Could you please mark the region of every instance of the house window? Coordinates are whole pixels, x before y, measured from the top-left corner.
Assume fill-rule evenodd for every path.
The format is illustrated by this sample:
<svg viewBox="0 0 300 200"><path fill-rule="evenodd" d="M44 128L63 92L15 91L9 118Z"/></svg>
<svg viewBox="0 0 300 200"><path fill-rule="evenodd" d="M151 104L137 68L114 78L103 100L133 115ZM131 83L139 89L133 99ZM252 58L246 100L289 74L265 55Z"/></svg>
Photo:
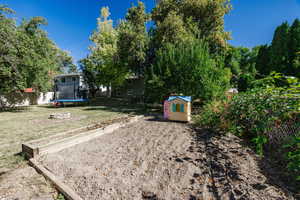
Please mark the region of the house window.
<svg viewBox="0 0 300 200"><path fill-rule="evenodd" d="M72 81L75 82L76 81L76 77L72 77Z"/></svg>
<svg viewBox="0 0 300 200"><path fill-rule="evenodd" d="M184 104L177 104L173 103L172 106L172 112L184 112Z"/></svg>
<svg viewBox="0 0 300 200"><path fill-rule="evenodd" d="M67 82L66 81L66 78L62 78L61 81L63 83Z"/></svg>

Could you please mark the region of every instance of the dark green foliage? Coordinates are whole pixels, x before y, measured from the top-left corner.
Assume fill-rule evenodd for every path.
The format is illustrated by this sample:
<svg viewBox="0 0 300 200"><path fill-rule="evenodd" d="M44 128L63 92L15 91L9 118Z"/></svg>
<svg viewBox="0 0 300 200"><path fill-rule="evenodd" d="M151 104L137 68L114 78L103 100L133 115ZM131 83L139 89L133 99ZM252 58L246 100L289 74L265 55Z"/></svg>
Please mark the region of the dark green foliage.
<svg viewBox="0 0 300 200"><path fill-rule="evenodd" d="M200 114L196 116L194 116L196 122L199 126L212 129L216 129L217 130L221 128L223 123L222 120L226 107L227 102L225 101L215 100L217 101L212 101L207 103L204 105Z"/></svg>
<svg viewBox="0 0 300 200"><path fill-rule="evenodd" d="M270 59L270 47L269 49L268 45L263 45L259 47L259 49L258 54L256 60L256 67L255 65L257 72L258 70L258 75L263 76L269 75L271 71L269 67Z"/></svg>
<svg viewBox="0 0 300 200"><path fill-rule="evenodd" d="M272 156L273 154L286 155L286 157L278 155L277 159L287 160L285 168L289 169L293 175L299 179L299 159L300 157L299 134L293 130L299 130L300 124L300 102L299 98L300 88L300 83L297 79L283 76L279 74L275 74L256 82L256 88L234 96L232 100L224 101L217 101L207 104L196 120L199 125L236 134L252 144L258 154L263 155L267 149L268 156ZM277 81L285 81L284 87L276 87ZM283 144L285 152L279 152ZM283 129L280 127L289 127ZM284 132L278 131L279 130L284 130Z"/></svg>
<svg viewBox="0 0 300 200"><path fill-rule="evenodd" d="M10 18L6 17L5 12L13 13L9 8L0 5L0 84L0 95L4 96L8 99L10 104L18 103L18 98L20 102L23 100L21 91L25 88L34 88L36 93L48 91L52 88L52 78L54 76L62 71L62 65L73 65L71 57L61 50L50 40L45 32L40 29L40 25L44 25L47 24L46 20L41 17L34 17L29 20L23 20L21 24L17 27L15 20Z"/></svg>
<svg viewBox="0 0 300 200"><path fill-rule="evenodd" d="M46 33L39 29L39 25L46 23L44 19L40 17L35 17L28 21L23 21L21 25L17 27L15 24L14 20L2 16L4 19L0 21L0 80L1 84L0 89L0 93L6 94L20 90L26 87L32 87L39 91L45 91L51 88L51 75L56 73L61 69L58 63L57 54L61 52L54 44L51 40L48 39Z"/></svg>
<svg viewBox="0 0 300 200"><path fill-rule="evenodd" d="M253 74L249 73L244 73L240 75L238 79L237 86L239 92L244 92L253 87L253 83L255 80L255 76Z"/></svg>
<svg viewBox="0 0 300 200"><path fill-rule="evenodd" d="M296 75L294 76L300 77L300 23L299 19L296 19L290 28L290 31L288 44L289 50L288 48L289 58L289 68L287 69L287 73L291 75Z"/></svg>
<svg viewBox="0 0 300 200"><path fill-rule="evenodd" d="M102 8L101 12L101 16L98 20L98 29L92 34L91 39L94 45L90 47L91 54L85 59L81 63L84 69L84 73L90 77L94 89L96 85L107 85L120 86L124 84L126 79L135 75L143 77L147 70L147 79L146 84L148 97L152 100L160 101L162 97L172 92L184 93L196 97L201 97L206 100L213 99L223 95L225 88L229 87L230 74L229 69L225 69L222 55L217 52L224 52L227 47L227 40L230 38L229 33L224 31L224 15L228 13L231 9L229 0L216 0L212 1L208 0L200 1L189 0L185 1L167 0L159 2L153 10L151 17L155 25L147 33L146 24L150 17L145 11L145 5L139 0L137 5L129 8L124 20L114 27L112 20L109 20L110 13L108 8ZM208 44L206 48L199 47L199 38Z"/></svg>
<svg viewBox="0 0 300 200"><path fill-rule="evenodd" d="M276 79L282 79L282 76L278 75L273 75L275 76L261 81L267 83L263 87L254 89L238 95L233 98L228 107L226 119L228 119L233 127L239 127L236 132L237 134L245 136L250 139L261 136L267 136L270 129L283 120L290 117L289 113L299 112L299 100L295 93L300 92L300 88L298 86L298 82L296 85L289 80L287 81L289 86L282 87L276 87L272 86L272 83L277 83ZM256 142L265 141L260 138L257 140L253 140Z"/></svg>
<svg viewBox="0 0 300 200"><path fill-rule="evenodd" d="M229 70L223 67L218 61L211 58L207 45L203 42L198 40L193 40L195 41L176 44L169 44L157 51L155 62L148 74L147 79L147 97L160 103L164 96L174 93L193 96L195 98L201 98L205 101L207 101L222 97L225 91L229 86L231 74Z"/></svg>
<svg viewBox="0 0 300 200"><path fill-rule="evenodd" d="M86 58L81 60L80 61L80 66L82 70L84 77L85 82L88 84L89 88L89 92L93 98L94 97L95 97L96 92L99 90L99 85L100 87L101 83L99 83L99 79L97 79L97 74L94 70L93 72L94 66L93 62L92 64L92 59Z"/></svg>
<svg viewBox="0 0 300 200"><path fill-rule="evenodd" d="M230 47L226 54L225 61L225 66L231 69L232 75L231 83L234 87L238 88L239 91L246 91L246 90L251 88L251 84L254 79L255 81L255 77L257 72L255 66L256 59L258 52L258 47L256 47L251 50L247 48L241 47Z"/></svg>
<svg viewBox="0 0 300 200"><path fill-rule="evenodd" d="M289 28L289 24L286 22L276 28L274 35L273 40L270 47L270 55L269 72L274 71L282 73L287 74L288 68L288 61L289 63L288 56L288 52Z"/></svg>
<svg viewBox="0 0 300 200"><path fill-rule="evenodd" d="M234 97L230 104L228 112L228 118L232 123L239 127L238 131L236 131L237 134L252 138L257 137L261 135L266 135L266 134L272 126L276 120L281 119L289 112L289 99L277 97L278 94L272 93L274 92L257 89L244 93Z"/></svg>
<svg viewBox="0 0 300 200"><path fill-rule="evenodd" d="M294 175L295 175L296 180L300 182L300 131L297 135L292 137L287 140L285 145L283 147L286 152L287 150L286 157L286 158L288 162L287 169Z"/></svg>
<svg viewBox="0 0 300 200"><path fill-rule="evenodd" d="M276 28L271 45L265 45L260 47L258 55L256 61L256 68L258 72L259 77L268 75L272 72L282 73L286 75L297 76L295 77L300 77L300 22L297 18L290 27L287 22L285 22Z"/></svg>

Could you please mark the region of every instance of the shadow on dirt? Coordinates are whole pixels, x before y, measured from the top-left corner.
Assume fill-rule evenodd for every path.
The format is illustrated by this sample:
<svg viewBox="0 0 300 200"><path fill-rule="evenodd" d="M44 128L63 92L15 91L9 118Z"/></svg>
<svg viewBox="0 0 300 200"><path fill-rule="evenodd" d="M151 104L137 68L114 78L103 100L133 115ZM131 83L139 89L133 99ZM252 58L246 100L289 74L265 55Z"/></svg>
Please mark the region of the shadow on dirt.
<svg viewBox="0 0 300 200"><path fill-rule="evenodd" d="M279 156L279 152L273 151L271 152L276 152L271 155L266 154L264 159L260 159L259 166L262 170L264 174L268 179L268 183L271 184L278 186L287 191L289 191L293 192L296 199L300 199L300 183L295 181L293 177L291 177L291 175L287 173L285 168L286 164L283 160L282 155L282 151L280 155Z"/></svg>
<svg viewBox="0 0 300 200"><path fill-rule="evenodd" d="M299 197L292 193L292 190L285 185L276 174L272 173L272 164L265 159L258 158L253 151L249 149L243 141L236 137L232 137L214 132L210 130L191 127L194 131L192 133L193 140L188 150L190 152L196 152L200 154L205 154L204 158L199 156L199 159L191 162L196 162L196 165L207 170L211 182L208 186L215 199L219 200L224 199L224 195L230 199L253 199L254 194L264 193L272 187L279 188L284 192L286 197L294 196L297 200ZM250 182L245 178L245 174L241 168L241 165L246 166L248 161L244 159L250 156L255 158L257 168L254 172L248 171L246 176L253 177L260 173L265 177L265 181L261 181L260 177L252 179ZM190 161L189 159L177 158L178 161ZM224 148L225 146L229 148Z"/></svg>
<svg viewBox="0 0 300 200"><path fill-rule="evenodd" d="M164 199L159 199L156 194L155 194L151 192L149 192L143 191L142 194L142 199L145 200L162 200Z"/></svg>
<svg viewBox="0 0 300 200"><path fill-rule="evenodd" d="M165 119L164 118L162 114L161 113L157 113L156 111L156 113L152 112L153 113L149 113L144 116L148 116L150 117L145 120L150 121L161 122L172 123L176 123L187 124L187 122L177 121L173 121Z"/></svg>

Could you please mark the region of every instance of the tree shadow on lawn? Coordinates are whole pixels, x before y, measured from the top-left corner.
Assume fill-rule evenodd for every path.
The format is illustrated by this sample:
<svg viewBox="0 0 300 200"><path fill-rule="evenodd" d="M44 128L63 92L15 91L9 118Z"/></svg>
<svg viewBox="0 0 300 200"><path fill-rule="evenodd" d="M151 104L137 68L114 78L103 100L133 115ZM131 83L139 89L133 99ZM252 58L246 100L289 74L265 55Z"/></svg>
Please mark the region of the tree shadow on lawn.
<svg viewBox="0 0 300 200"><path fill-rule="evenodd" d="M138 115L147 115L151 114L160 113L160 110L156 109L154 109L150 106L142 103L132 103L129 101L125 99L107 98L98 98L98 99L89 103L84 110L89 111L93 111L98 110L114 112L129 114Z"/></svg>
<svg viewBox="0 0 300 200"><path fill-rule="evenodd" d="M76 108L80 109L84 111L106 111L122 113L129 114L142 114L146 113L148 109L147 108L144 104L133 104L129 102L130 101L124 99L110 98L106 98L102 97L104 98L99 98L89 101L91 102L85 103L69 103L62 106L57 107L49 105L44 107L51 109L56 110L54 109L72 108Z"/></svg>
<svg viewBox="0 0 300 200"><path fill-rule="evenodd" d="M293 195L297 200L299 196L296 197L297 190L293 190L293 188L288 187L289 183L283 180L282 181L282 177L278 176L278 169L270 166L274 165L269 160L256 156L255 152L249 149L249 144L237 137L229 137L224 134L215 132L211 130L198 128L191 126L194 130L192 133L193 141L188 151L203 153L207 155L208 160L199 160L199 162L205 162L207 166L210 166L210 170L209 172L213 180L211 187L211 190L215 196L216 199L220 199L221 197L217 187L216 188L215 182L219 182L222 178L226 177L227 183L225 180L223 191L230 191L233 193L228 196L236 197L238 198L239 194L245 194L245 191L242 190L238 191L235 189L231 188L233 184L238 183L245 184L241 178L242 174L240 174L239 170L240 166L236 165L239 163L230 162L230 158L228 152L228 150L236 156L241 157L237 160L242 160L248 156L253 156L257 157L256 162L257 160L258 171L262 173L266 178L265 182L259 182L249 185L253 188L248 189L261 190L265 189L270 186L273 186L277 188L281 188L287 196ZM240 144L242 148L234 148L224 149L219 146L216 141L224 141L230 143ZM269 186L265 185L268 184Z"/></svg>
<svg viewBox="0 0 300 200"><path fill-rule="evenodd" d="M94 107L90 105L91 106L87 106L87 108L83 108L84 111L105 111L121 113L127 114L138 115L145 114L147 110L145 108L141 107L137 107L117 106L94 106Z"/></svg>
<svg viewBox="0 0 300 200"><path fill-rule="evenodd" d="M0 109L0 113L18 113L28 111L30 110L30 107L28 106L20 106L20 107L4 108Z"/></svg>

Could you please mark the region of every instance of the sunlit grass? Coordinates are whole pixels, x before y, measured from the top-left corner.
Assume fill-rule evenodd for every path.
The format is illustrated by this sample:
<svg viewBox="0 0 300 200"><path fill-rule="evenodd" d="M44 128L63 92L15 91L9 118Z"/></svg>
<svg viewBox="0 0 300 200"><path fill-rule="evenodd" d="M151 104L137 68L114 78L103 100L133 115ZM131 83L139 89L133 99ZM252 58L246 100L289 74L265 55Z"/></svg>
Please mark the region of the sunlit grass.
<svg viewBox="0 0 300 200"><path fill-rule="evenodd" d="M42 138L58 133L78 128L110 119L124 115L124 110L120 107L111 107L107 105L100 105L98 106L84 106L68 107L54 108L47 106L31 106L19 111L5 112L0 112L0 170L4 168L10 169L18 166L18 165L23 163L23 158L17 154L21 151L21 144L30 140ZM71 113L72 118L65 120L53 120L49 119L49 115L53 113L59 113L61 112L66 112Z"/></svg>

